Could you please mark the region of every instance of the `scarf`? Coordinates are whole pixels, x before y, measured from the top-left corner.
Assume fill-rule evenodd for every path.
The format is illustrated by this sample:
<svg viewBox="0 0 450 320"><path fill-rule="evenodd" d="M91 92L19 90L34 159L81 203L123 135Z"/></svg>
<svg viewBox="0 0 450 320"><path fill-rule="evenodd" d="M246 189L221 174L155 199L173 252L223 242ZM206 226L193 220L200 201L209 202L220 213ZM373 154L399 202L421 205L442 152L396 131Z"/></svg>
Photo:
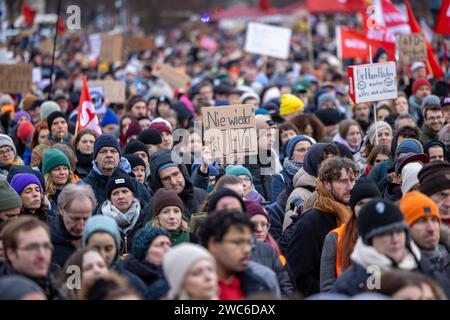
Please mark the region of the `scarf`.
<svg viewBox="0 0 450 320"><path fill-rule="evenodd" d="M87 155L89 154L83 154L79 151L77 149L76 157L77 155L77 166L83 167L87 167L92 168L92 166L93 154Z"/></svg>
<svg viewBox="0 0 450 320"><path fill-rule="evenodd" d="M139 201L134 198L130 207L127 212L123 213L118 209L114 206L110 200L105 201L101 207L101 211L103 215L108 216L114 219L117 223L119 227L124 234L128 235L131 230L133 230L140 216L141 207Z"/></svg>
<svg viewBox="0 0 450 320"><path fill-rule="evenodd" d="M190 240L190 237L189 232L182 230L184 229L179 228L175 230L166 230L170 233L170 237L172 242L172 247L178 244L191 241Z"/></svg>
<svg viewBox="0 0 450 320"><path fill-rule="evenodd" d="M294 177L295 175L302 167L303 162L301 161L291 160L287 158L285 158L283 164L284 168L288 174L289 176Z"/></svg>
<svg viewBox="0 0 450 320"><path fill-rule="evenodd" d="M344 223L347 223L350 218L352 214L351 209L347 206L335 200L333 195L325 187L321 181L317 178L316 186L316 190L318 194L318 198L314 205L314 208L324 212L332 215L336 217L338 226Z"/></svg>

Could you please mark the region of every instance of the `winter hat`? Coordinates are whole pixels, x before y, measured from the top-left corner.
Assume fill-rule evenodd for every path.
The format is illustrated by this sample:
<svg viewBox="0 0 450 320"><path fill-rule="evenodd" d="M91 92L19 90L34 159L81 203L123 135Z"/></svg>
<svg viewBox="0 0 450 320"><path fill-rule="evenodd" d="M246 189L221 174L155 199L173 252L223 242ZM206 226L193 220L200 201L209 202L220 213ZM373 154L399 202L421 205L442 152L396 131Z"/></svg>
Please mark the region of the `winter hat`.
<svg viewBox="0 0 450 320"><path fill-rule="evenodd" d="M327 93L322 93L318 98L318 103L317 108L320 109L325 103L330 102L334 103L336 107L337 105L336 98L331 95Z"/></svg>
<svg viewBox="0 0 450 320"><path fill-rule="evenodd" d="M17 154L16 148L14 144L14 143L11 138L7 135L3 134L0 134L0 147L9 146L13 151L16 156Z"/></svg>
<svg viewBox="0 0 450 320"><path fill-rule="evenodd" d="M423 99L421 107L422 109L423 110L428 107L441 107L440 100L438 96L434 95L428 95Z"/></svg>
<svg viewBox="0 0 450 320"><path fill-rule="evenodd" d="M415 162L407 164L401 171L402 183L402 194L404 195L410 191L413 187L419 183L418 174L422 168L424 166L419 163Z"/></svg>
<svg viewBox="0 0 450 320"><path fill-rule="evenodd" d="M5 94L0 97L0 106L7 105L14 105L15 103L12 97L8 94Z"/></svg>
<svg viewBox="0 0 450 320"><path fill-rule="evenodd" d="M349 205L353 212L355 207L358 202L364 199L371 198L380 198L381 194L379 189L375 183L370 180L366 178L360 178L355 184L350 194L350 198Z"/></svg>
<svg viewBox="0 0 450 320"><path fill-rule="evenodd" d="M134 135L138 136L142 131L142 129L137 120L133 119L128 128L125 134L125 139L127 139L132 136Z"/></svg>
<svg viewBox="0 0 450 320"><path fill-rule="evenodd" d="M130 164L130 165L132 169L138 166L143 166L145 169L145 163L143 159L137 155L133 154L125 154L123 157L127 159Z"/></svg>
<svg viewBox="0 0 450 320"><path fill-rule="evenodd" d="M41 187L45 192L45 182L44 177L41 172L33 169L29 166L21 165L15 165L10 167L7 177L7 181L10 183L15 175L22 173L29 173L34 175L39 179Z"/></svg>
<svg viewBox="0 0 450 320"><path fill-rule="evenodd" d="M31 108L31 105L40 98L37 97L37 96L30 94L26 94L22 101L22 103L23 109L28 112Z"/></svg>
<svg viewBox="0 0 450 320"><path fill-rule="evenodd" d="M138 140L132 140L127 144L123 150L123 154L133 154L138 151L141 151L146 153L148 157L148 150L147 148L142 141Z"/></svg>
<svg viewBox="0 0 450 320"><path fill-rule="evenodd" d="M204 259L208 260L214 265L216 264L214 259L208 251L201 246L189 243L182 243L175 246L168 252L165 255L162 263L164 274L170 286L169 294L175 296L179 295L185 281L186 276L192 266L197 262Z"/></svg>
<svg viewBox="0 0 450 320"><path fill-rule="evenodd" d="M274 122L269 115L256 115L255 118L255 125L257 130L266 129L268 129L275 124Z"/></svg>
<svg viewBox="0 0 450 320"><path fill-rule="evenodd" d="M170 240L170 236L169 232L162 228L156 228L150 227L148 228L143 228L138 231L133 238L132 246L131 251L135 258L139 261L144 261L147 254L148 249L156 238L159 236L167 236Z"/></svg>
<svg viewBox="0 0 450 320"><path fill-rule="evenodd" d="M263 96L262 103L264 104L270 101L270 100L280 98L281 94L281 92L279 88L277 87L272 87L265 92Z"/></svg>
<svg viewBox="0 0 450 320"><path fill-rule="evenodd" d="M70 171L71 167L70 162L67 156L61 151L57 149L50 149L46 151L45 151L43 155L42 162L42 173L45 175L55 168L59 166L66 166Z"/></svg>
<svg viewBox="0 0 450 320"><path fill-rule="evenodd" d="M377 133L378 132L382 130L388 130L392 136L392 128L387 122L383 121L378 121L370 126L366 133L369 141L372 145L374 145L376 141Z"/></svg>
<svg viewBox="0 0 450 320"><path fill-rule="evenodd" d="M118 141L116 137L110 134L103 134L96 138L96 139L94 143L94 147L93 158L94 160L97 156L97 155L101 148L106 147L112 147L116 149L119 153L121 156L121 149Z"/></svg>
<svg viewBox="0 0 450 320"><path fill-rule="evenodd" d="M370 245L370 241L373 237L378 236L397 230L403 229L408 230L408 227L399 208L392 202L388 200L378 198L371 200L362 207L357 220L358 233L364 243Z"/></svg>
<svg viewBox="0 0 450 320"><path fill-rule="evenodd" d="M191 110L187 107L185 103L181 102L176 102L178 103L174 104L173 108L177 113L177 117L179 120L190 119L193 117L193 114Z"/></svg>
<svg viewBox="0 0 450 320"><path fill-rule="evenodd" d="M423 153L423 148L422 144L418 140L410 138L407 138L400 143L396 149L395 153L397 157L402 153L413 153L415 154L419 153Z"/></svg>
<svg viewBox="0 0 450 320"><path fill-rule="evenodd" d="M46 101L42 103L40 107L40 114L41 120L47 120L48 116L52 113L56 111L61 111L61 109L59 105L56 102L52 101Z"/></svg>
<svg viewBox="0 0 450 320"><path fill-rule="evenodd" d="M290 159L291 159L294 149L298 142L304 141L308 141L311 145L313 145L313 141L308 136L304 135L299 135L295 136L290 139L289 140L286 146L286 153L285 155Z"/></svg>
<svg viewBox="0 0 450 320"><path fill-rule="evenodd" d="M256 215L262 215L266 218L269 223L271 221L267 212L261 204L257 201L254 201L246 200L244 201L248 217L250 218Z"/></svg>
<svg viewBox="0 0 450 320"><path fill-rule="evenodd" d="M240 98L241 103L245 104L245 100L250 99L248 98L254 99L258 102L255 103L260 104L260 98L256 93L252 92L247 92L243 94L242 94Z"/></svg>
<svg viewBox="0 0 450 320"><path fill-rule="evenodd" d="M280 115L282 116L290 114L304 109L304 104L302 100L296 96L291 94L283 94L281 97L280 111Z"/></svg>
<svg viewBox="0 0 450 320"><path fill-rule="evenodd" d="M104 127L108 125L113 124L119 125L119 120L118 118L112 110L108 108L106 112L103 116L101 123L101 127Z"/></svg>
<svg viewBox="0 0 450 320"><path fill-rule="evenodd" d="M10 185L7 181L1 180L0 181L0 212L20 207L22 207L22 202L20 197L17 193Z"/></svg>
<svg viewBox="0 0 450 320"><path fill-rule="evenodd" d="M413 62L411 66L411 71L414 71L420 68L426 68L426 65L421 61L415 61L417 62Z"/></svg>
<svg viewBox="0 0 450 320"><path fill-rule="evenodd" d="M0 300L19 300L23 299L27 295L33 293L38 293L45 297L45 294L41 287L35 282L23 276L17 275L10 275L0 278Z"/></svg>
<svg viewBox="0 0 450 320"><path fill-rule="evenodd" d="M316 143L318 144L313 144L306 154L303 163L303 169L310 175L314 177L318 177L318 169L321 163L321 160L322 154L325 148L329 144L325 143Z"/></svg>
<svg viewBox="0 0 450 320"><path fill-rule="evenodd" d="M241 205L243 212L246 212L246 207L244 202L242 198L234 191L227 188L223 188L213 194L208 203L208 213L215 211L217 204L222 197L229 196L238 199Z"/></svg>
<svg viewBox="0 0 450 320"><path fill-rule="evenodd" d="M173 129L171 123L167 120L165 118L159 117L157 117L152 120L152 124L158 123L162 122L163 123L172 130Z"/></svg>
<svg viewBox="0 0 450 320"><path fill-rule="evenodd" d="M138 140L142 142L145 145L158 145L162 143L161 133L154 128L149 128L143 131L142 131L138 138Z"/></svg>
<svg viewBox="0 0 450 320"><path fill-rule="evenodd" d="M67 118L65 114L59 111L55 111L51 113L50 113L47 118L48 127L50 131L54 121L58 118L64 118L66 121L67 123Z"/></svg>
<svg viewBox="0 0 450 320"><path fill-rule="evenodd" d="M10 104L6 104L2 106L0 112L3 114L9 112L12 114L16 113L15 112L15 110L14 105Z"/></svg>
<svg viewBox="0 0 450 320"><path fill-rule="evenodd" d="M105 188L108 200L109 198L110 200L111 194L115 189L123 187L128 188L134 195L136 191L132 180L130 176L126 173L120 169L116 169L113 174L109 177Z"/></svg>
<svg viewBox="0 0 450 320"><path fill-rule="evenodd" d="M31 121L31 117L29 113L25 111L18 111L20 112L16 112L14 116L14 123L17 123L21 117L25 116L25 118L26 116L28 121Z"/></svg>
<svg viewBox="0 0 450 320"><path fill-rule="evenodd" d="M127 104L127 110L131 110L131 109L135 104L139 102L143 102L146 103L145 99L140 95L135 95L131 97Z"/></svg>
<svg viewBox="0 0 450 320"><path fill-rule="evenodd" d="M150 126L149 128L157 130L161 135L163 131L169 134L172 134L172 130L166 125L162 122L153 122Z"/></svg>
<svg viewBox="0 0 450 320"><path fill-rule="evenodd" d="M156 218L159 214L165 207L174 206L178 207L183 213L184 209L183 202L175 191L163 189L164 188L161 188L154 194L153 199L153 214Z"/></svg>
<svg viewBox="0 0 450 320"><path fill-rule="evenodd" d="M420 87L425 86L429 87L430 90L432 90L432 86L430 82L426 79L424 78L420 78L416 80L415 80L412 86L412 93L415 94Z"/></svg>
<svg viewBox="0 0 450 320"><path fill-rule="evenodd" d="M323 109L316 111L315 114L323 124L325 126L337 125L341 120L341 116L338 110L336 109Z"/></svg>
<svg viewBox="0 0 450 320"><path fill-rule="evenodd" d="M405 194L402 198L400 202L400 208L407 223L410 227L418 220L423 217L436 217L441 224L441 220L439 210L434 201L424 194L416 191L412 191Z"/></svg>
<svg viewBox="0 0 450 320"><path fill-rule="evenodd" d="M99 232L103 232L108 234L112 236L115 242L116 246L116 255L113 261L116 261L119 256L121 245L121 237L118 225L114 219L108 216L100 215L94 215L87 220L83 231L82 242L83 240L83 246L86 247L90 237L95 233Z"/></svg>
<svg viewBox="0 0 450 320"><path fill-rule="evenodd" d="M12 179L10 183L11 187L20 195L27 186L31 184L35 184L38 185L41 193L43 192L41 183L37 177L35 175L27 173L22 173L15 175Z"/></svg>
<svg viewBox="0 0 450 320"><path fill-rule="evenodd" d="M237 176L241 175L245 175L252 179L252 176L249 170L245 167L241 165L228 165L226 168L225 174L230 175Z"/></svg>
<svg viewBox="0 0 450 320"><path fill-rule="evenodd" d="M443 190L450 189L450 164L438 161L434 161L427 164L422 168L418 174L419 184L420 182L419 191L429 196Z"/></svg>
<svg viewBox="0 0 450 320"><path fill-rule="evenodd" d="M394 168L395 172L397 175L401 175L402 173L403 168L408 164L416 162L417 163L418 162L422 163L422 166L427 163L428 163L428 157L426 154L422 153L407 153L407 154L398 159L395 163Z"/></svg>
<svg viewBox="0 0 450 320"><path fill-rule="evenodd" d="M442 141L438 140L431 140L424 145L424 150L425 154L429 155L429 150L430 148L438 146L442 148L444 152L444 159L447 159L447 152L445 144Z"/></svg>
<svg viewBox="0 0 450 320"><path fill-rule="evenodd" d="M19 126L17 132L17 136L20 140L25 141L33 134L34 128L33 124L29 121L25 121Z"/></svg>

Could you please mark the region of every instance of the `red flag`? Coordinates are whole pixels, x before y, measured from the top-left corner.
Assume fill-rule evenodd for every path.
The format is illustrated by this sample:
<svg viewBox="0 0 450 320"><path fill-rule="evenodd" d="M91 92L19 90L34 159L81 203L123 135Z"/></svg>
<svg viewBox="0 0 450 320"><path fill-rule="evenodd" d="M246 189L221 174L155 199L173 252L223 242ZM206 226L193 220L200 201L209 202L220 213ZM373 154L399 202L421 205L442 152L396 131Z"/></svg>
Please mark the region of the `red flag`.
<svg viewBox="0 0 450 320"><path fill-rule="evenodd" d="M425 38L427 49L428 61L428 65L432 72L435 78L439 80L445 75L435 55L432 47L428 40ZM407 9L408 16L410 28L412 33L423 33L421 28L419 24L415 18L409 3L407 0L405 0L405 5Z"/></svg>
<svg viewBox="0 0 450 320"><path fill-rule="evenodd" d="M450 0L443 0L443 1L437 23L436 22L435 32L439 34L450 35Z"/></svg>
<svg viewBox="0 0 450 320"><path fill-rule="evenodd" d="M58 33L64 33L66 31L65 20L63 17L58 17L57 24Z"/></svg>
<svg viewBox="0 0 450 320"><path fill-rule="evenodd" d="M268 13L274 13L275 11L275 10L271 5L270 0L259 0L258 4L258 8L262 11Z"/></svg>
<svg viewBox="0 0 450 320"><path fill-rule="evenodd" d="M77 133L82 130L87 128L93 130L97 135L101 135L102 133L99 123L95 108L92 102L87 84L87 78L85 75L83 78L83 83L81 95L79 104L78 108L78 112L76 128Z"/></svg>
<svg viewBox="0 0 450 320"><path fill-rule="evenodd" d="M37 11L37 10L25 5L23 5L22 8L22 12L26 26L29 27L33 26L34 21Z"/></svg>
<svg viewBox="0 0 450 320"><path fill-rule="evenodd" d="M340 12L355 13L364 10L368 5L368 0L331 0L325 1L311 0L307 0L307 10L311 13L331 13Z"/></svg>

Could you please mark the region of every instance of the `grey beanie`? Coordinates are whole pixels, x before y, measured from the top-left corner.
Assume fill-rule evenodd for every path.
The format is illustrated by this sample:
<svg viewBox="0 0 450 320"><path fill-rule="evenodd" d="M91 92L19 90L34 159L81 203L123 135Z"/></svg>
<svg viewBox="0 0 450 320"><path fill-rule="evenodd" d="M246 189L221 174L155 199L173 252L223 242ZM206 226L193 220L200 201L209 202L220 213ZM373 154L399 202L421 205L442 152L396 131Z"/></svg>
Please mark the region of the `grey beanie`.
<svg viewBox="0 0 450 320"><path fill-rule="evenodd" d="M59 105L56 102L52 101L46 101L42 103L40 107L40 114L41 120L47 120L48 116L55 111L61 111L61 109Z"/></svg>
<svg viewBox="0 0 450 320"><path fill-rule="evenodd" d="M0 97L0 106L7 105L5 104L10 104L14 105L15 104L13 99L9 94L5 94Z"/></svg>
<svg viewBox="0 0 450 320"><path fill-rule="evenodd" d="M422 104L421 106L422 110L426 107L433 106L441 106L439 97L438 97L435 95L428 95L423 99Z"/></svg>
<svg viewBox="0 0 450 320"><path fill-rule="evenodd" d="M320 95L318 99L318 109L320 109L322 105L326 103L327 102L333 102L337 107L337 103L335 97L327 93L323 93L325 94Z"/></svg>
<svg viewBox="0 0 450 320"><path fill-rule="evenodd" d="M38 293L45 297L45 293L39 285L33 281L25 277L17 275L11 275L0 278L0 300L21 300L26 295L32 293Z"/></svg>
<svg viewBox="0 0 450 320"><path fill-rule="evenodd" d="M17 153L16 148L13 141L9 136L4 134L0 134L0 147L9 146L13 151L16 157Z"/></svg>

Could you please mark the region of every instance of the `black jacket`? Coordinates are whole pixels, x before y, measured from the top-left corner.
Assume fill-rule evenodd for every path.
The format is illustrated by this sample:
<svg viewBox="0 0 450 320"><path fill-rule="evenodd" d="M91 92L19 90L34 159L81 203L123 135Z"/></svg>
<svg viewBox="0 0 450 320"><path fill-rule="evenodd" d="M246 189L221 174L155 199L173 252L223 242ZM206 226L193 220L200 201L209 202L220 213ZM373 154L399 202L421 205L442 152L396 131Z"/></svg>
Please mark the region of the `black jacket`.
<svg viewBox="0 0 450 320"><path fill-rule="evenodd" d="M161 266L157 266L147 262L148 261L140 261L136 259L134 255L129 254L123 264L123 267L130 272L137 276L148 286L152 285L154 283L158 280L163 278L163 271Z"/></svg>
<svg viewBox="0 0 450 320"><path fill-rule="evenodd" d="M147 293L147 288L144 282L136 275L129 271L125 269L123 265L120 261L117 261L113 263L112 267L112 271L116 272L120 275L126 278L129 282L129 284L143 296Z"/></svg>
<svg viewBox="0 0 450 320"><path fill-rule="evenodd" d="M185 185L184 190L177 195L182 199L184 205L183 216L188 223L191 215L197 212L200 206L205 200L208 194L205 190L195 187L194 186L186 168L185 164L178 164L178 167L182 173L185 180ZM170 150L161 150L151 156L150 160L151 178L151 187L154 192L163 187L161 183L158 170L164 164L172 162ZM146 220L144 223L148 222L153 216L153 200L152 198L144 209Z"/></svg>
<svg viewBox="0 0 450 320"><path fill-rule="evenodd" d="M246 298L251 298L251 296L260 293L270 293L271 290L266 281L253 272L251 268L247 268L246 270L241 273L237 275L241 282L241 288Z"/></svg>
<svg viewBox="0 0 450 320"><path fill-rule="evenodd" d="M263 175L261 169L269 170L271 163L266 164L262 164L258 156L252 156L250 157L246 157L244 166L249 170L252 176L254 186L258 193L263 196L266 201L274 201L277 199L271 199L272 191L272 175ZM271 159L271 154L268 150L268 159Z"/></svg>
<svg viewBox="0 0 450 320"><path fill-rule="evenodd" d="M77 250L76 246L70 241L76 239L68 233L64 225L64 223L61 215L58 214L55 218L53 222L50 226L50 230L52 243L54 247L52 258L52 262L58 266L63 267L66 262L71 255Z"/></svg>
<svg viewBox="0 0 450 320"><path fill-rule="evenodd" d="M293 274L295 281L296 288L305 296L311 295L320 291L320 264L322 248L326 235L332 230L337 227L336 217L313 208L304 214L297 223L296 230L287 246L285 254L288 264Z"/></svg>
<svg viewBox="0 0 450 320"><path fill-rule="evenodd" d="M92 166L93 155L88 155L82 154L78 149L76 152L77 159L77 163L75 172L78 176L80 179L84 179L89 173L92 169L93 165Z"/></svg>

